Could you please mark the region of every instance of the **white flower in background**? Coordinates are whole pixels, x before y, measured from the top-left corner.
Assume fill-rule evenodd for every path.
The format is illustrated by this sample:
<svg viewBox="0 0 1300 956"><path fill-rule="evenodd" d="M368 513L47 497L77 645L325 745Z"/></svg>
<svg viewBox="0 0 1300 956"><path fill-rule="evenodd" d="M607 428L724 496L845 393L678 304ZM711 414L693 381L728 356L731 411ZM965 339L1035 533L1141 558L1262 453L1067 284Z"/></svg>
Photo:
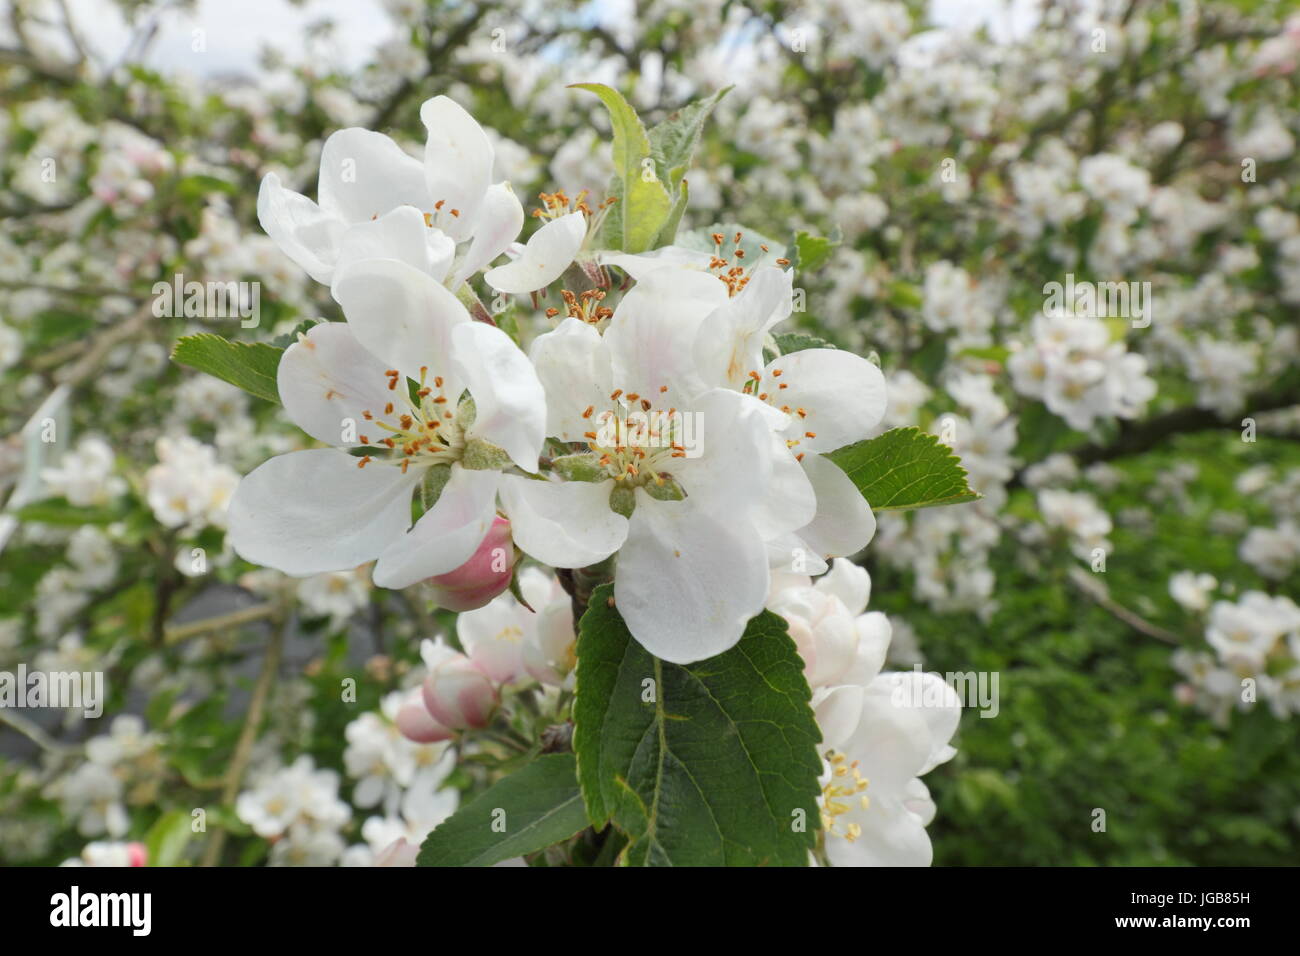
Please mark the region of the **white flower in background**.
<svg viewBox="0 0 1300 956"><path fill-rule="evenodd" d="M208 526L225 527L227 510L239 481L239 475L228 466L218 463L214 449L189 436L159 438L155 446L159 462L145 473L145 496L156 519L167 528L182 528L188 533L195 533Z"/></svg>
<svg viewBox="0 0 1300 956"><path fill-rule="evenodd" d="M320 867L332 865L338 861L345 849L345 843L337 829L297 820L271 847L270 866L281 866Z"/></svg>
<svg viewBox="0 0 1300 956"><path fill-rule="evenodd" d="M283 186L274 172L264 178L258 198L258 221L284 252L319 282L332 285L339 269L350 262L375 257L403 260L454 289L505 251L523 226L523 210L508 183L491 183L495 154L489 137L468 112L446 96L437 96L423 103L420 114L428 132L423 164L406 153L386 135L351 127L330 135L322 150L317 203ZM461 242L468 245L455 262Z"/></svg>
<svg viewBox="0 0 1300 956"><path fill-rule="evenodd" d="M5 371L17 364L22 355L23 347L22 337L19 332L7 324L0 322L0 372Z"/></svg>
<svg viewBox="0 0 1300 956"><path fill-rule="evenodd" d="M336 448L298 451L270 459L243 479L231 505L229 538L236 551L247 560L297 576L347 569L378 559L371 576L378 587L399 588L455 570L473 556L495 523L498 486L517 536L520 516L513 512L510 484L533 484L528 478L504 475L498 470L513 463L529 473L537 470L546 417L545 396L529 361L502 330L471 320L465 309L446 288L404 263L375 259L358 263L339 276L335 289L349 321L318 324L287 349L278 368L277 384L286 413L305 433ZM417 486L440 479L436 500L411 527L411 498ZM358 458L337 449L363 446L388 450ZM419 384L416 398L408 396L406 378ZM473 401L455 404L466 389Z"/></svg>
<svg viewBox="0 0 1300 956"><path fill-rule="evenodd" d="M1151 196L1150 174L1119 155L1103 153L1083 158L1079 163L1079 182L1087 193L1104 204L1108 214L1125 223L1132 222Z"/></svg>
<svg viewBox="0 0 1300 956"><path fill-rule="evenodd" d="M871 582L868 571L841 557L832 563L830 571L818 578L815 585L809 577L789 574L774 574L767 607L785 619L804 663L804 674L813 689L840 684L866 684L880 672L890 643L891 627L888 618L881 612L864 613L870 597Z"/></svg>
<svg viewBox="0 0 1300 956"><path fill-rule="evenodd" d="M1206 632L1206 641L1215 650L1224 666L1236 670L1243 667L1246 673L1263 671L1270 656L1276 651L1286 652L1288 643L1300 630L1300 608L1287 597L1272 597L1262 592L1248 591L1236 602L1218 601L1211 607Z"/></svg>
<svg viewBox="0 0 1300 956"><path fill-rule="evenodd" d="M60 801L62 814L74 822L80 835L91 837L106 834L117 839L128 833L129 819L124 801L125 789L123 779L109 766L95 761L87 761L68 774L55 780L47 789L47 795Z"/></svg>
<svg viewBox="0 0 1300 956"><path fill-rule="evenodd" d="M137 842L94 842L87 844L80 855L64 861L60 866L87 867L141 867L147 865L148 852L144 844Z"/></svg>
<svg viewBox="0 0 1300 956"><path fill-rule="evenodd" d="M1194 651L1187 648L1178 648L1171 657L1171 663L1175 670L1184 675L1186 682L1176 686L1174 692L1175 699L1184 704L1195 704L1210 715L1213 720L1221 726L1225 724L1229 715L1234 709L1243 711L1252 707L1242 699L1242 681L1233 670L1221 666L1213 653Z"/></svg>
<svg viewBox="0 0 1300 956"><path fill-rule="evenodd" d="M297 598L308 616L329 617L331 629L340 629L359 611L368 605L371 591L369 576L365 568L358 568L350 571L325 572L308 577L298 582L296 588Z"/></svg>
<svg viewBox="0 0 1300 956"><path fill-rule="evenodd" d="M115 578L118 570L118 560L108 535L95 525L84 525L74 532L68 542L67 559L77 573L79 587L91 590L105 587Z"/></svg>
<svg viewBox="0 0 1300 956"><path fill-rule="evenodd" d="M384 697L380 712L366 712L346 726L345 734L348 744L344 752L344 764L349 776L357 780L352 801L359 807L383 806L387 814L395 812L403 792L409 788L429 790L438 786L455 765L455 753L444 744L417 743L403 736L396 723L398 714L407 697L406 692L394 691Z"/></svg>
<svg viewBox="0 0 1300 956"><path fill-rule="evenodd" d="M470 660L497 684L511 684L529 676L545 684L561 685L575 666L575 635L571 600L554 576L530 565L519 574L520 591L532 610L519 603L511 593L504 593L483 607L460 614L455 622L457 635Z"/></svg>
<svg viewBox="0 0 1300 956"><path fill-rule="evenodd" d="M89 761L109 767L113 767L140 760L155 753L162 747L163 739L160 734L146 731L144 721L138 716L126 714L114 718L109 734L93 737L86 743L86 754Z"/></svg>
<svg viewBox="0 0 1300 956"><path fill-rule="evenodd" d="M126 490L125 480L114 473L115 464L113 451L107 443L98 437L88 436L80 439L74 449L61 460L57 466L43 469L41 477L51 495L65 497L71 505L80 507L101 506L111 502Z"/></svg>
<svg viewBox="0 0 1300 956"><path fill-rule="evenodd" d="M368 818L362 826L362 836L366 840L369 859L367 865L384 866L414 865L413 857L430 832L455 812L459 803L459 791L450 787L442 787L440 780L411 787L402 796L399 815ZM362 862L359 856L353 864Z"/></svg>
<svg viewBox="0 0 1300 956"><path fill-rule="evenodd" d="M1300 561L1300 525L1287 519L1274 528L1257 527L1250 530L1240 544L1239 557L1264 577L1279 580L1287 577Z"/></svg>
<svg viewBox="0 0 1300 956"><path fill-rule="evenodd" d="M260 836L269 838L281 836L298 822L317 828L335 831L350 819L351 811L347 804L338 798L339 776L334 771L316 768L311 757L303 754L293 764L262 773L256 777L251 788L244 791L237 798L235 808L237 815Z"/></svg>
<svg viewBox="0 0 1300 956"><path fill-rule="evenodd" d="M1189 378L1198 388L1196 403L1200 407L1229 412L1242 408L1256 372L1259 359L1259 345L1253 342L1230 342L1201 337L1184 347L1184 358Z"/></svg>
<svg viewBox="0 0 1300 956"><path fill-rule="evenodd" d="M940 261L930 265L926 271L923 292L923 316L926 326L936 332L955 332L954 346L988 344L994 316L981 299L979 285L964 270L947 261Z"/></svg>
<svg viewBox="0 0 1300 956"><path fill-rule="evenodd" d="M1113 526L1109 515L1099 507L1092 496L1083 492L1072 492L1056 489L1042 489L1037 496L1038 508L1047 527L1062 529L1068 534L1072 551L1082 560L1092 560L1094 548L1109 552L1111 545L1106 536L1111 532Z"/></svg>
<svg viewBox="0 0 1300 956"><path fill-rule="evenodd" d="M1031 326L1032 341L1028 344L1015 342L1007 364L1015 390L1023 395L1043 401L1049 410L1065 419L1072 428L1086 431L1098 418L1135 418L1155 394L1155 382L1146 374L1148 365L1145 357L1128 351L1122 341L1112 341L1106 324L1098 318L1060 314L1040 314L1035 317Z"/></svg>
<svg viewBox="0 0 1300 956"><path fill-rule="evenodd" d="M1211 595L1219 583L1213 575L1188 571L1182 571L1172 575L1169 581L1169 593L1180 606L1192 613L1202 613L1208 608Z"/></svg>

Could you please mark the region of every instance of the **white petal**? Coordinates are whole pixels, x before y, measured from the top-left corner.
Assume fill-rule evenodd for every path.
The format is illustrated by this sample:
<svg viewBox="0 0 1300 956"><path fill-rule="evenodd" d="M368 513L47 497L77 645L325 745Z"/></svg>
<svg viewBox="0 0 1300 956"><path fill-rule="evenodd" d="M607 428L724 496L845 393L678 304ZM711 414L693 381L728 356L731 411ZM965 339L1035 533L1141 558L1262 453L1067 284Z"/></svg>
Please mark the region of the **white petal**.
<svg viewBox="0 0 1300 956"><path fill-rule="evenodd" d="M859 685L848 684L815 690L813 704L815 717L823 738L823 744L826 748L842 751L855 732L861 719L865 689Z"/></svg>
<svg viewBox="0 0 1300 956"><path fill-rule="evenodd" d="M499 473L491 471L471 471L454 464L448 481L434 506L422 516L410 530L384 550L374 568L373 581L378 586L393 589L404 588L427 578L454 570L470 558L486 536L495 518L495 501Z"/></svg>
<svg viewBox="0 0 1300 956"><path fill-rule="evenodd" d="M437 96L423 102L420 114L427 131L424 168L427 192L434 202L445 201L445 209L457 209L461 215L457 219L465 224L459 232L452 226L448 230L457 241L467 238L475 223L484 194L488 188L494 163L494 150L485 132L466 110L446 96Z"/></svg>
<svg viewBox="0 0 1300 956"><path fill-rule="evenodd" d="M514 462L526 471L536 472L540 452L544 441L547 414L544 390L528 358L503 330L478 322L460 324L453 332L453 364L458 375L474 398L476 416L468 436L481 438L503 448Z"/></svg>
<svg viewBox="0 0 1300 956"><path fill-rule="evenodd" d="M426 244L428 248L429 274L438 281L445 284L455 259L456 245L455 241L443 231L437 228L426 228Z"/></svg>
<svg viewBox="0 0 1300 956"><path fill-rule="evenodd" d="M512 294L523 294L543 289L560 276L574 260L586 235L586 216L579 211L545 223L528 241L521 256L511 263L489 270L484 277L485 281L497 291Z"/></svg>
<svg viewBox="0 0 1300 956"><path fill-rule="evenodd" d="M584 432L592 430L592 420L581 415L589 407L597 411L609 408L612 383L609 355L602 338L595 328L576 318L566 318L556 329L535 339L530 350L530 358L545 389L548 413L547 434L568 441L583 441Z"/></svg>
<svg viewBox="0 0 1300 956"><path fill-rule="evenodd" d="M282 186L277 175L271 172L263 178L259 191L257 209L259 222L264 230L283 252L318 282L329 283L333 275L339 242L346 226L342 220L323 211L315 202Z"/></svg>
<svg viewBox="0 0 1300 956"><path fill-rule="evenodd" d="M603 265L612 265L622 270L633 279L639 281L645 278L650 272L667 267L693 271L706 272L713 256L709 253L676 246L670 246L644 253L636 254L606 252L600 255L599 260Z"/></svg>
<svg viewBox="0 0 1300 956"><path fill-rule="evenodd" d="M929 748L925 762L917 772L917 776L927 773L936 766L951 758L957 752L948 744L960 724L962 702L958 693L938 675L926 672L906 671L888 675L892 682L891 693L901 684L907 686L907 692L895 694L893 700L896 707L900 702L921 718L929 734Z"/></svg>
<svg viewBox="0 0 1300 956"><path fill-rule="evenodd" d="M798 530L799 536L819 554L825 557L836 557L853 555L865 548L875 534L876 520L868 502L842 469L821 455L808 453L801 463L816 495L816 515L810 523Z"/></svg>
<svg viewBox="0 0 1300 956"><path fill-rule="evenodd" d="M803 576L822 574L829 568L826 562L805 542L795 534L786 534L765 540L769 559L769 565L774 573L798 574Z"/></svg>
<svg viewBox="0 0 1300 956"><path fill-rule="evenodd" d="M805 411L805 415L791 418L790 437L800 440L796 450L803 452L829 452L869 436L886 411L885 380L879 368L868 360L844 350L830 349L808 349L777 358L764 369L763 386L775 404ZM778 383L789 386L776 392ZM778 369L782 374L776 378L771 374ZM812 432L816 437L808 438L806 432Z"/></svg>
<svg viewBox="0 0 1300 956"><path fill-rule="evenodd" d="M458 289L461 283L485 267L503 253L514 241L523 227L524 213L522 206L508 183L499 183L489 187L484 195L477 222L474 227L473 238L461 263L457 266L450 285L451 289Z"/></svg>
<svg viewBox="0 0 1300 956"><path fill-rule="evenodd" d="M374 559L410 526L412 491L423 473L413 468L404 476L399 469L373 463L359 469L358 459L336 450L319 449L295 452L270 459L241 480L232 499L228 519L228 537L234 549L246 560L296 576L349 569Z"/></svg>
<svg viewBox="0 0 1300 956"><path fill-rule="evenodd" d="M652 397L669 406L686 407L691 397L703 388L690 346L705 316L727 298L725 285L709 274L662 268L650 273L628 292L618 306L605 334L605 340L610 351L616 387ZM659 390L668 385L666 394Z"/></svg>
<svg viewBox="0 0 1300 956"><path fill-rule="evenodd" d="M605 559L620 547L628 533L628 519L610 510L609 499L614 482L543 481L505 475L500 486L501 499L510 522L514 540L525 553L547 565L564 568L584 567Z"/></svg>
<svg viewBox="0 0 1300 956"><path fill-rule="evenodd" d="M322 147L318 196L321 208L349 224L364 223L404 205L412 205L424 212L432 208L425 184L423 168L419 161L405 153L393 140L383 134L359 128L348 128L333 133Z"/></svg>
<svg viewBox="0 0 1300 956"><path fill-rule="evenodd" d="M712 513L743 514L765 507L765 499L772 487L774 440L779 442L759 414L757 400L726 389L716 388L701 395L686 412L693 418L694 433L686 444L688 457L674 460L669 470L680 482L694 505ZM693 452L693 447L700 451L697 457Z"/></svg>
<svg viewBox="0 0 1300 956"><path fill-rule="evenodd" d="M859 725L841 747L848 757L859 761L862 774L881 795L898 794L910 780L922 771L930 757L931 734L919 708L908 707L903 699L911 690L909 685L899 685L895 679L909 675L893 673L880 675L866 688Z"/></svg>
<svg viewBox="0 0 1300 956"><path fill-rule="evenodd" d="M796 459L780 435L767 430L767 438L771 463L769 483L755 516L755 521L759 531L766 539L801 529L814 519L817 511L817 501L815 490L804 469ZM752 405L760 407L762 403L754 401Z"/></svg>
<svg viewBox="0 0 1300 956"><path fill-rule="evenodd" d="M411 378L418 380L420 366L428 366L431 375L451 376L451 332L456 325L470 322L468 313L452 293L430 276L402 262L384 259L373 259L355 263L341 270L334 283L334 292L354 333L363 346L391 368L398 369ZM454 401L460 390L448 382L444 390Z"/></svg>
<svg viewBox="0 0 1300 956"><path fill-rule="evenodd" d="M616 603L633 636L652 654L673 663L685 664L715 656L731 648L739 640L750 618L762 610L770 579L762 541L752 527L736 522L724 523L684 502L662 502L638 492L627 540L619 552L615 586Z"/></svg>
<svg viewBox="0 0 1300 956"><path fill-rule="evenodd" d="M423 272L431 272L431 248L426 234L433 232L425 223L423 214L413 206L401 206L374 220L350 226L340 240L335 274L353 262L375 258L400 260Z"/></svg>
<svg viewBox="0 0 1300 956"><path fill-rule="evenodd" d="M285 349L277 370L277 382L280 398L289 417L300 428L317 440L337 446L362 444L358 437L366 431L364 412L371 411L382 415L383 408L391 399L385 375L386 365L362 347L347 324L327 322L316 325L299 341ZM345 435L345 428L352 433L350 438Z"/></svg>
<svg viewBox="0 0 1300 956"><path fill-rule="evenodd" d="M877 611L861 614L855 623L858 637L855 660L839 679L843 682L866 686L878 676L885 662L892 635L892 626L886 615Z"/></svg>
<svg viewBox="0 0 1300 956"><path fill-rule="evenodd" d="M871 580L868 570L844 558L838 558L833 562L830 572L818 579L815 586L817 591L838 597L851 614L857 615L864 612L869 602L871 590Z"/></svg>
<svg viewBox="0 0 1300 956"><path fill-rule="evenodd" d="M858 837L852 842L835 835L826 838L827 857L834 866L879 867L922 867L931 865L933 855L931 843L920 817L908 809L904 800L895 796L880 798L873 795L870 784L866 794L871 802L870 808L851 817L863 827Z"/></svg>
<svg viewBox="0 0 1300 956"><path fill-rule="evenodd" d="M695 342L695 354L702 375L709 384L741 388L750 372L761 369L763 344L768 328L789 316L792 306L792 279L790 273L773 266L763 266L756 269L741 292L718 307L702 324Z"/></svg>

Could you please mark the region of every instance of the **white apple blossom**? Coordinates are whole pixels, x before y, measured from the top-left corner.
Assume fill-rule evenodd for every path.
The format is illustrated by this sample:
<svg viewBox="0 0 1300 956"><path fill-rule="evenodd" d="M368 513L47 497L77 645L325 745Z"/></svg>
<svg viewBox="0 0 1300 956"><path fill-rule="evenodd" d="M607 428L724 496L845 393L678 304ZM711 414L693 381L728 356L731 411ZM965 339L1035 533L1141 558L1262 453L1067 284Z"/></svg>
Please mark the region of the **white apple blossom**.
<svg viewBox="0 0 1300 956"><path fill-rule="evenodd" d="M454 570L474 554L494 524L499 483L510 515L506 482L526 482L497 471L511 462L527 472L536 471L547 411L541 385L524 355L500 329L471 320L463 306L437 281L399 261L372 259L353 264L335 283L349 322L318 324L288 348L279 365L277 382L286 412L302 430L337 449L305 450L273 458L244 478L230 508L230 540L242 557L296 576L347 569L377 558L372 580L381 587L399 588ZM411 528L410 501L417 487L432 480L441 483L436 500ZM388 449L356 458L337 448ZM315 489L310 499L298 494L305 482ZM419 386L415 398L407 393L407 378ZM456 404L465 390L473 401Z"/></svg>

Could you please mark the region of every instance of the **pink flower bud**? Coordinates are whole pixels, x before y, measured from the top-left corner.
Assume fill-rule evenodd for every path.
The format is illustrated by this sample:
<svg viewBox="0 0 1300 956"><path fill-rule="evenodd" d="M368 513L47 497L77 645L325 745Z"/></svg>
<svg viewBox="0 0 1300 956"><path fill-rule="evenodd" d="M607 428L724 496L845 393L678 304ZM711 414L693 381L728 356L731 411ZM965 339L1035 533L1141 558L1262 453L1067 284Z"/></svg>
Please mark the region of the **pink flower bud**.
<svg viewBox="0 0 1300 956"><path fill-rule="evenodd" d="M487 726L498 701L497 692L489 678L462 654L455 654L436 666L425 680L422 690L425 705L434 719L446 727L458 730L474 727L479 728Z"/></svg>
<svg viewBox="0 0 1300 956"><path fill-rule="evenodd" d="M147 848L141 842L132 842L127 845L128 858L130 867L143 867L147 865Z"/></svg>
<svg viewBox="0 0 1300 956"><path fill-rule="evenodd" d="M398 838L375 857L374 866L379 867L415 867L419 848L409 842L404 838Z"/></svg>
<svg viewBox="0 0 1300 956"><path fill-rule="evenodd" d="M434 601L441 607L458 612L473 610L484 606L509 587L513 572L515 557L509 521L497 515L491 528L475 553L458 569L427 579Z"/></svg>
<svg viewBox="0 0 1300 956"><path fill-rule="evenodd" d="M449 739L454 736L454 732L441 724L430 714L424 702L422 691L416 690L404 701L395 718L396 727L405 738L417 743L431 743Z"/></svg>

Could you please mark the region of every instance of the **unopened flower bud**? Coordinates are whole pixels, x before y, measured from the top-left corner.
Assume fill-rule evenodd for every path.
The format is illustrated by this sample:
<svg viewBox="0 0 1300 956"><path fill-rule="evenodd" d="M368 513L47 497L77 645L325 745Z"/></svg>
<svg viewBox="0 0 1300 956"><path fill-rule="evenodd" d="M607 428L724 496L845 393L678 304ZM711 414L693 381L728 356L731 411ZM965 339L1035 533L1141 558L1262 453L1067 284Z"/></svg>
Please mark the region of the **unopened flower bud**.
<svg viewBox="0 0 1300 956"><path fill-rule="evenodd" d="M434 720L451 729L481 728L487 726L498 701L497 692L489 678L463 655L455 654L434 668L424 682L422 690L424 703Z"/></svg>
<svg viewBox="0 0 1300 956"><path fill-rule="evenodd" d="M418 743L431 743L449 739L454 736L454 732L441 724L431 715L424 701L422 691L416 690L404 702L396 715L395 722L400 733L409 740Z"/></svg>
<svg viewBox="0 0 1300 956"><path fill-rule="evenodd" d="M460 567L450 572L429 578L426 583L431 587L433 600L441 607L458 612L481 608L508 588L512 579L515 557L509 521L497 515L492 527L475 553Z"/></svg>

